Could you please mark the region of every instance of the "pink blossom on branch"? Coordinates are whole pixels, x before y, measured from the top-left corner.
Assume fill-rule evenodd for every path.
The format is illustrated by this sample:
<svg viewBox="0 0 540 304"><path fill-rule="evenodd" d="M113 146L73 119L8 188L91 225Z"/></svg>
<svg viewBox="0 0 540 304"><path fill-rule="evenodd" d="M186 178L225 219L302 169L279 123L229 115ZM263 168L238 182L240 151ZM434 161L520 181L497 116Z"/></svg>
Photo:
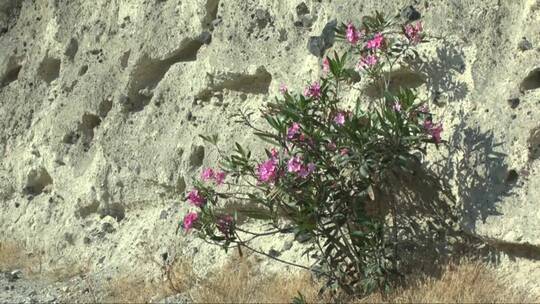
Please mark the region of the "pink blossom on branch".
<svg viewBox="0 0 540 304"><path fill-rule="evenodd" d="M362 32L356 29L354 25L350 22L347 26L346 33L346 38L348 42L354 45L356 45L361 38L362 36Z"/></svg>
<svg viewBox="0 0 540 304"><path fill-rule="evenodd" d="M320 83L319 82L315 82L305 88L304 92L304 96L308 98L319 99L320 99L322 95Z"/></svg>
<svg viewBox="0 0 540 304"><path fill-rule="evenodd" d="M277 159L273 158L270 159L262 163L257 166L257 172L258 178L260 182L268 183L272 183L273 182L277 179L278 175L278 163Z"/></svg>
<svg viewBox="0 0 540 304"><path fill-rule="evenodd" d="M299 156L295 156L289 160L287 164L288 172L295 173L300 171L302 167L302 161L300 157Z"/></svg>
<svg viewBox="0 0 540 304"><path fill-rule="evenodd" d="M381 33L377 33L372 39L367 42L366 47L367 48L372 50L376 50L381 48L384 44L384 37Z"/></svg>
<svg viewBox="0 0 540 304"><path fill-rule="evenodd" d="M323 60L323 71L326 75L330 70L330 63L328 57L325 57Z"/></svg>
<svg viewBox="0 0 540 304"><path fill-rule="evenodd" d="M425 120L424 123L424 127L426 131L430 134L435 142L435 143L439 143L442 141L441 134L443 130L443 126L442 123L436 124L435 124L430 120Z"/></svg>
<svg viewBox="0 0 540 304"><path fill-rule="evenodd" d="M404 28L405 35L409 41L412 45L415 45L421 42L422 36L422 32L423 28L421 22L419 22L414 25L410 24L407 24Z"/></svg>
<svg viewBox="0 0 540 304"><path fill-rule="evenodd" d="M338 125L343 126L345 123L345 118L346 120L345 113L341 112L339 112L339 114L338 112L334 118L334 122Z"/></svg>
<svg viewBox="0 0 540 304"><path fill-rule="evenodd" d="M194 225L198 220L198 214L194 212L190 212L184 217L183 222L183 229L187 232L192 229Z"/></svg>
<svg viewBox="0 0 540 304"><path fill-rule="evenodd" d="M215 173L214 178L216 182L217 185L221 185L223 184L226 177L226 173L221 171Z"/></svg>
<svg viewBox="0 0 540 304"><path fill-rule="evenodd" d="M331 151L335 151L337 149L337 145L333 142L329 142L326 146L327 146L327 149Z"/></svg>
<svg viewBox="0 0 540 304"><path fill-rule="evenodd" d="M210 168L207 168L203 170L201 174L201 179L204 181L208 181L214 178L214 170Z"/></svg>
<svg viewBox="0 0 540 304"><path fill-rule="evenodd" d="M219 218L216 223L218 229L223 235L228 236L232 233L234 222L234 218L230 215L224 215Z"/></svg>
<svg viewBox="0 0 540 304"><path fill-rule="evenodd" d="M366 69L370 68L374 66L378 63L378 57L374 55L367 55L365 56L360 58L360 60L358 63L357 68L358 70L362 69Z"/></svg>
<svg viewBox="0 0 540 304"><path fill-rule="evenodd" d="M279 88L279 92L284 95L288 92L288 87L285 85L287 84L281 83Z"/></svg>
<svg viewBox="0 0 540 304"><path fill-rule="evenodd" d="M291 127L288 128L287 133L287 137L290 141L291 140L297 137L298 134L299 136L300 130L300 126L298 123L294 122L295 123L292 123Z"/></svg>
<svg viewBox="0 0 540 304"><path fill-rule="evenodd" d="M206 200L199 192L197 189L192 189L188 194L187 198L191 204L198 207L202 207L205 204Z"/></svg>
<svg viewBox="0 0 540 304"><path fill-rule="evenodd" d="M306 166L302 166L300 170L298 171L298 175L303 178L305 178L310 175L310 174L314 172L315 168L315 164L311 163L310 163Z"/></svg>

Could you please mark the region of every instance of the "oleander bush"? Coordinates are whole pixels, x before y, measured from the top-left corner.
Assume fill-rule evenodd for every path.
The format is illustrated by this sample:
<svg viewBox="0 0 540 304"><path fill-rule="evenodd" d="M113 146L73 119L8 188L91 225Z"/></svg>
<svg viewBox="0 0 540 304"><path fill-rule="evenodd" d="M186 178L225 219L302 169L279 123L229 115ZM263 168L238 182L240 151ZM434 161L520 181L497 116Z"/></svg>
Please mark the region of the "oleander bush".
<svg viewBox="0 0 540 304"><path fill-rule="evenodd" d="M221 157L220 169L205 168L186 197L196 210L186 214L181 224L185 231L195 230L199 236L226 249L249 250L294 266L306 268L327 281L324 289L339 289L355 296L361 296L377 291L384 293L403 278L414 257L436 239L445 239L445 226L453 220L446 217L445 210L450 207L434 203L445 189L437 176L432 173L426 174L422 161L430 145L438 146L444 143L441 137L442 123L437 123L426 102L421 101L413 89L392 87L392 73L407 66L408 62L419 59L414 47L425 41L421 22L401 24L394 20L378 13L363 18L360 24L342 24L336 28L336 37L345 44L343 54L333 51L322 59L323 70L320 79L308 84L302 93L291 92L285 84L280 87L281 96L266 104L261 113L266 125L261 126L252 118L254 113L242 111L233 116L236 121L251 129L260 140L260 151L251 151L237 143L231 154L220 150L217 134L200 136L207 142L215 146ZM297 240L306 243L306 254L317 259L313 266L307 267L277 258L253 247L251 242L258 238L270 238L279 233L295 233ZM354 89L359 79L365 79L376 85L381 94L377 100L359 98L353 106L347 107L344 93ZM273 228L263 232L249 231L238 222L239 215L263 221ZM233 202L233 211L225 212L222 205Z"/></svg>

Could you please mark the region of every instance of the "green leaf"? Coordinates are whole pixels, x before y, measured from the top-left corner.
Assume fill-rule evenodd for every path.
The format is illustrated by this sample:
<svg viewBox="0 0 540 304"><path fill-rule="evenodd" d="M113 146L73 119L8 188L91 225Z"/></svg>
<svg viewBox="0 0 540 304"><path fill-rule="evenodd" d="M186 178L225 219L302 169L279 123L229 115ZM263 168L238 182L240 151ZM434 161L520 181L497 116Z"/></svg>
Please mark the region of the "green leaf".
<svg viewBox="0 0 540 304"><path fill-rule="evenodd" d="M353 231L350 233L351 237L362 238L366 236L366 234L364 232L360 231Z"/></svg>
<svg viewBox="0 0 540 304"><path fill-rule="evenodd" d="M293 298L292 303L293 304L306 304L307 302L303 294L299 291L297 291L298 293L298 295Z"/></svg>
<svg viewBox="0 0 540 304"><path fill-rule="evenodd" d="M375 196L373 188L370 184L367 189L367 192L371 200L373 201L375 200Z"/></svg>
<svg viewBox="0 0 540 304"><path fill-rule="evenodd" d="M269 211L261 209L249 208L238 208L237 211L241 214L250 218L262 220L271 220L273 217L271 213Z"/></svg>
<svg viewBox="0 0 540 304"><path fill-rule="evenodd" d="M266 142L267 142L273 145L279 145L279 140L280 138L278 136L271 134L257 131L252 133L257 136Z"/></svg>

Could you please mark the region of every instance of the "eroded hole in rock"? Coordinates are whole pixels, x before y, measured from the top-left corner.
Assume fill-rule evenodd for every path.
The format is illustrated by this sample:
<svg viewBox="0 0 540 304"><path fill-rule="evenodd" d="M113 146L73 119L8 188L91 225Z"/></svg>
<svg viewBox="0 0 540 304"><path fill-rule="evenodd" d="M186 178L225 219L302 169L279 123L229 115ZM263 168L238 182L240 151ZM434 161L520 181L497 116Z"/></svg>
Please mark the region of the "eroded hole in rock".
<svg viewBox="0 0 540 304"><path fill-rule="evenodd" d="M116 220L118 222L119 222L125 218L125 209L123 205L119 203L113 203L103 208L100 212L100 217L103 218L106 216L110 216Z"/></svg>
<svg viewBox="0 0 540 304"><path fill-rule="evenodd" d="M61 60L56 58L45 57L43 61L41 63L38 69L38 73L39 77L43 80L48 84L49 84L53 81L59 77L59 75L61 64Z"/></svg>
<svg viewBox="0 0 540 304"><path fill-rule="evenodd" d="M88 65L83 65L79 70L78 75L81 76L85 75L87 73L88 69Z"/></svg>
<svg viewBox="0 0 540 304"><path fill-rule="evenodd" d="M186 187L186 185L184 177L179 177L177 182L176 185L176 192L179 193L183 193L185 191Z"/></svg>
<svg viewBox="0 0 540 304"><path fill-rule="evenodd" d="M205 20L206 26L210 26L212 21L217 17L218 10L219 4L219 0L207 0L205 8L206 8L206 13Z"/></svg>
<svg viewBox="0 0 540 304"><path fill-rule="evenodd" d="M124 52L120 59L120 63L122 68L125 69L128 65L129 60L131 51L129 50L125 52Z"/></svg>
<svg viewBox="0 0 540 304"><path fill-rule="evenodd" d="M78 41L76 39L72 38L71 38L69 43L68 44L64 53L69 59L71 61L73 61L78 51L79 47Z"/></svg>
<svg viewBox="0 0 540 304"><path fill-rule="evenodd" d="M540 158L540 126L531 130L530 133L527 143L528 145L529 155L529 161L533 161L539 158Z"/></svg>
<svg viewBox="0 0 540 304"><path fill-rule="evenodd" d="M30 170L27 176L26 183L23 192L34 195L38 195L42 193L46 187L53 184L53 180L49 174L45 169L41 167L42 168L34 169Z"/></svg>
<svg viewBox="0 0 540 304"><path fill-rule="evenodd" d="M97 116L89 113L85 113L82 117L80 124L79 122L78 130L81 135L84 151L88 151L91 143L94 137L94 129L101 123L101 119Z"/></svg>
<svg viewBox="0 0 540 304"><path fill-rule="evenodd" d="M2 88L17 80L20 72L22 68L22 65L15 65L7 70L5 74L2 78L0 82L0 88Z"/></svg>
<svg viewBox="0 0 540 304"><path fill-rule="evenodd" d="M143 110L145 106L149 103L152 97L152 91L159 83L172 65L179 62L194 61L200 48L204 43L196 39L191 39L186 42L182 43L182 47L169 54L165 59L161 60L151 58L145 54L139 59L135 66L131 75L128 96L128 101L124 104L127 110L133 112L137 112Z"/></svg>
<svg viewBox="0 0 540 304"><path fill-rule="evenodd" d="M80 134L76 132L72 131L71 131L64 135L64 136L62 140L63 143L68 144L74 144L79 140L80 136Z"/></svg>
<svg viewBox="0 0 540 304"><path fill-rule="evenodd" d="M20 13L22 6L22 0L0 0L0 36L9 31L9 29L13 28L16 24L19 18Z"/></svg>
<svg viewBox="0 0 540 304"><path fill-rule="evenodd" d="M107 98L103 100L102 100L99 105L98 108L98 113L101 118L105 118L108 114L112 108L113 103L112 102L112 98Z"/></svg>
<svg viewBox="0 0 540 304"><path fill-rule="evenodd" d="M388 79L390 76L390 81L388 89L392 93L397 93L401 89L414 89L419 87L426 82L426 78L423 74L407 70L402 69L394 72L385 74L385 78ZM372 83L367 87L365 91L368 96L375 98L379 98L383 96L382 88L384 87L383 81L381 81Z"/></svg>
<svg viewBox="0 0 540 304"><path fill-rule="evenodd" d="M204 159L205 153L205 151L204 146L192 146L191 152L189 160L192 167L198 167L202 165Z"/></svg>
<svg viewBox="0 0 540 304"><path fill-rule="evenodd" d="M85 218L92 214L97 213L100 203L97 201L92 201L91 203L85 206L80 207L77 212L77 215L81 217L81 218Z"/></svg>
<svg viewBox="0 0 540 304"><path fill-rule="evenodd" d="M505 183L509 185L514 184L518 181L519 175L517 171L513 169L512 169L508 171L507 174L505 181Z"/></svg>
<svg viewBox="0 0 540 304"><path fill-rule="evenodd" d="M270 84L272 80L271 74L263 67L259 67L253 75L233 74L226 78L220 85L220 89L227 89L246 93L261 94L268 94Z"/></svg>
<svg viewBox="0 0 540 304"><path fill-rule="evenodd" d="M529 73L521 83L520 86L520 91L524 91L533 90L540 88L540 68L536 68Z"/></svg>
<svg viewBox="0 0 540 304"><path fill-rule="evenodd" d="M257 69L253 75L236 73L228 73L223 76L215 77L215 78L209 88L201 92L196 96L198 99L207 100L211 97L213 92L225 90L224 89L246 93L255 94L268 94L270 84L272 80L272 75L262 66Z"/></svg>

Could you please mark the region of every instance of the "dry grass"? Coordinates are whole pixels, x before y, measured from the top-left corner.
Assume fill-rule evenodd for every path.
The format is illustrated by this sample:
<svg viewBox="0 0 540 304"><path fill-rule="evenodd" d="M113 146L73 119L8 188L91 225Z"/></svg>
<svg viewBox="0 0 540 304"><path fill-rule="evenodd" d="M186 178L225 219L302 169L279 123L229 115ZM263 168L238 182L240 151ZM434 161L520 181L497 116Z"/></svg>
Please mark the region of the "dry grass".
<svg viewBox="0 0 540 304"><path fill-rule="evenodd" d="M92 294L100 294L100 298L88 299L94 301L116 303L145 303L179 293L187 294L194 302L215 303L252 303L256 302L289 303L300 291L308 302L330 303L329 296L321 298L317 295L321 285L305 272L285 272L281 275L261 275L256 262L250 257L234 257L221 270L201 282L194 276L190 261L178 261L174 259L166 264L159 264L163 277L150 281L127 275L112 280L100 286L92 285ZM440 278L425 277L411 280L407 287L394 291L385 300L377 294L361 299L355 299L350 302L364 303L383 302L435 303L525 303L540 302L540 298L511 288L489 267L477 262L465 261L459 264L451 264L445 267ZM23 248L13 243L0 242L0 271L20 269L37 277L41 276L40 256L29 253ZM85 271L77 267L63 267L46 272L58 279L72 276Z"/></svg>
<svg viewBox="0 0 540 304"><path fill-rule="evenodd" d="M519 291L510 287L502 281L494 271L485 265L477 262L464 261L458 265L448 265L444 270L441 278L427 278L419 279L410 284L408 288L394 291L385 302L418 303L530 303L540 301L540 298L534 298L523 291ZM360 301L369 303L376 302L383 302L380 295L373 295Z"/></svg>
<svg viewBox="0 0 540 304"><path fill-rule="evenodd" d="M290 303L293 297L297 296L300 290L308 302L321 301L316 295L320 287L317 283L313 281L308 273L290 273L286 276L264 276L260 274L253 259L246 257L234 257L224 268L197 287L190 295L194 302L201 303Z"/></svg>
<svg viewBox="0 0 540 304"><path fill-rule="evenodd" d="M153 280L146 280L141 277L140 274L128 275L113 279L102 287L104 296L99 302L112 303L148 303L176 294L188 291L192 287L194 274L191 265L191 261L185 259L181 261L175 258L171 260L163 263L154 260L155 265L159 266L162 276Z"/></svg>
<svg viewBox="0 0 540 304"><path fill-rule="evenodd" d="M33 254L28 252L25 248L14 242L8 241L0 241L0 271L6 271L10 270L19 269L24 271L28 273L32 273L39 269L40 261L40 255Z"/></svg>
<svg viewBox="0 0 540 304"><path fill-rule="evenodd" d="M7 241L0 241L0 271L8 271L17 269L22 271L26 277L33 279L45 279L49 281L59 281L68 279L72 277L86 273L89 271L88 263L84 264L78 261L64 259L61 263L53 266L45 267L44 260L44 252L41 250L30 250L15 242Z"/></svg>
<svg viewBox="0 0 540 304"><path fill-rule="evenodd" d="M441 278L426 278L415 280L407 288L396 290L384 300L378 293L366 298L350 300L350 302L363 303L401 302L414 303L528 303L540 301L540 299L512 289L501 281L493 270L482 264L473 262L463 262L458 265L451 265L446 267ZM290 303L293 297L300 291L305 297L308 302L329 303L329 298L318 298L317 293L320 287L308 274L289 274L277 277L265 277L258 274L251 260L236 260L226 265L224 269L197 288L191 295L195 302L248 303L261 302L270 303Z"/></svg>

